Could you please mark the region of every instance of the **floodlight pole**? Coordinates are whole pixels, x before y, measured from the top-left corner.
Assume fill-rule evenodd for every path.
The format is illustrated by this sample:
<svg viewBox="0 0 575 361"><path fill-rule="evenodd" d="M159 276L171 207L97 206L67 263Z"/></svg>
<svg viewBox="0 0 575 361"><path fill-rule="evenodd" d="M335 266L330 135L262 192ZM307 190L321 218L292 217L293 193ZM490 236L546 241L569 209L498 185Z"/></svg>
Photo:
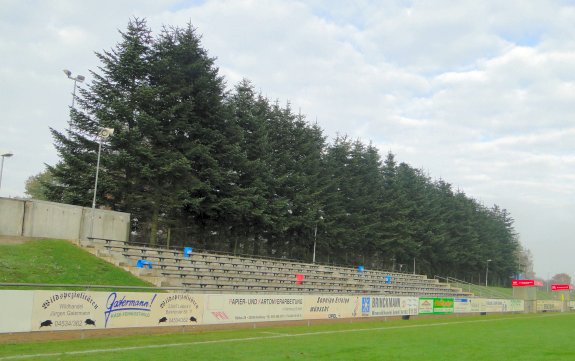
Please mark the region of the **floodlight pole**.
<svg viewBox="0 0 575 361"><path fill-rule="evenodd" d="M323 220L323 216L320 215L319 219L317 220L315 224L314 235L314 241L313 250L312 263L315 264L316 258L316 252L317 236L318 222L321 220Z"/></svg>
<svg viewBox="0 0 575 361"><path fill-rule="evenodd" d="M314 236L313 254L312 261L312 263L315 264L316 256L316 252L317 234L317 221L315 225Z"/></svg>
<svg viewBox="0 0 575 361"><path fill-rule="evenodd" d="M486 270L485 285L487 288L488 284L488 278L489 262L493 261L490 259L489 258L486 262Z"/></svg>
<svg viewBox="0 0 575 361"><path fill-rule="evenodd" d="M110 128L101 128L97 136L99 137L97 160L95 180L93 195L92 207L91 212L91 217L90 230L89 234L91 239L93 236L93 231L94 221L96 202L96 198L98 183L99 172L101 151L102 144L103 140L107 138L114 133L114 129Z"/></svg>
<svg viewBox="0 0 575 361"><path fill-rule="evenodd" d="M3 171L4 159L13 156L13 154L9 152L5 152L7 153L0 154L1 159L0 172L0 189L1 187L2 177Z"/></svg>
<svg viewBox="0 0 575 361"><path fill-rule="evenodd" d="M74 82L73 94L71 107L74 108L75 102L75 95L77 86L77 82L83 82L85 79L85 77L81 75L78 75L74 77L72 77L72 74L70 70L66 69L63 70L63 71L69 79L73 80Z"/></svg>

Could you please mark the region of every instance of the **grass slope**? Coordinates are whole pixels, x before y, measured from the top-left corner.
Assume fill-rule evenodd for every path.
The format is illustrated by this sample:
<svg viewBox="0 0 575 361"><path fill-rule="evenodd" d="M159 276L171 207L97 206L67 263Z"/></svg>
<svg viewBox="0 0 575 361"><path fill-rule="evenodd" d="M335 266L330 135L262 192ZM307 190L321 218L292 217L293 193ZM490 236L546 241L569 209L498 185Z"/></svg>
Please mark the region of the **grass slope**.
<svg viewBox="0 0 575 361"><path fill-rule="evenodd" d="M133 275L106 262L75 246L67 241L46 239L25 242L20 244L0 244L0 282L9 283L36 283L59 284L95 285L152 286Z"/></svg>
<svg viewBox="0 0 575 361"><path fill-rule="evenodd" d="M5 345L0 349L0 361L7 360L18 354L22 360L166 360L177 359L212 360L327 360L467 360L547 360L558 361L575 359L575 345L571 340L575 314L548 314L492 315L487 316L435 318L371 322L367 323L328 324L308 326L246 329L226 331L112 338Z"/></svg>
<svg viewBox="0 0 575 361"><path fill-rule="evenodd" d="M458 287L465 291L472 292L475 296L479 297L492 298L507 298L511 299L515 297L513 288L496 287L492 286L487 287L480 285L463 284L457 283L453 283L452 286ZM536 292L536 296L538 300L561 300L561 294L558 292L548 291L543 287L537 287Z"/></svg>

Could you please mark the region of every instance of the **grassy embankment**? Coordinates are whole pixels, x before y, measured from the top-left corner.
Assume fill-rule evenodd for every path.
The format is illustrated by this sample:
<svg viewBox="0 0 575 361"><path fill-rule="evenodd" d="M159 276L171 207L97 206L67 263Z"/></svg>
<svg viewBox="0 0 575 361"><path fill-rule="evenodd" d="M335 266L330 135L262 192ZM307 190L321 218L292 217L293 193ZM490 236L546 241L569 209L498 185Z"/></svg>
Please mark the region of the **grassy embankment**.
<svg viewBox="0 0 575 361"><path fill-rule="evenodd" d="M0 283L36 283L57 284L90 285L139 286L153 286L143 281L126 271L112 265L107 262L92 255L67 241L46 239L12 244L8 243L0 244ZM2 288L20 289L24 288L11 286ZM85 286L78 289L86 289Z"/></svg>
<svg viewBox="0 0 575 361"><path fill-rule="evenodd" d="M506 287L508 288L490 286L488 287L477 285L463 284L453 283L452 286L459 287L464 291L472 292L475 296L479 297L492 298L508 298L510 299L515 298L514 291L512 288ZM537 300L560 300L562 295L558 292L548 291L543 287L537 287L536 294Z"/></svg>

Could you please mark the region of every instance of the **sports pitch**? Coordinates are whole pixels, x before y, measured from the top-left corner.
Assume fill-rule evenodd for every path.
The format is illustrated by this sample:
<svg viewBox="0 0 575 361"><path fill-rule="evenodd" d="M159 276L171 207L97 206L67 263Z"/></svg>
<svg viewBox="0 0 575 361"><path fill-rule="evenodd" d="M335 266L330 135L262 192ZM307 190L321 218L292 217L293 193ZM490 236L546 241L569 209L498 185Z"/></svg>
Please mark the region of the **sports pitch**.
<svg viewBox="0 0 575 361"><path fill-rule="evenodd" d="M498 315L432 318L422 319L324 324L320 325L283 327L260 327L238 330L197 332L149 336L136 336L36 343L0 344L0 361L11 360L467 360L575 360L575 344L573 340L575 321L575 313L545 314Z"/></svg>

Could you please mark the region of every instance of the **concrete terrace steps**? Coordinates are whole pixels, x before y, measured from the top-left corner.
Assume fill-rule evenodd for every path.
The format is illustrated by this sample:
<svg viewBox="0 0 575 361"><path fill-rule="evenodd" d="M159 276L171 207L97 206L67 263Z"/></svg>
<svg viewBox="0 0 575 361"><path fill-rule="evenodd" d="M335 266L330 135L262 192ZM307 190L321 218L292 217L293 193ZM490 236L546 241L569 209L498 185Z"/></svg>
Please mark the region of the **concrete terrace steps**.
<svg viewBox="0 0 575 361"><path fill-rule="evenodd" d="M139 277L158 286L175 287L182 287L203 292L223 292L231 290L245 292L290 292L300 293L305 292L402 295L440 297L468 297L472 295L439 282L435 279L429 279L424 275L417 275L369 270L360 273L355 268L310 264L279 260L242 257L218 254L194 252L188 257L184 257L183 251L132 245L120 241L100 239L79 242L81 246L91 253L127 270ZM136 267L136 262L141 259L152 262L152 269ZM302 284L296 284L296 274L303 274L305 278ZM385 276L391 276L391 282L385 282Z"/></svg>

